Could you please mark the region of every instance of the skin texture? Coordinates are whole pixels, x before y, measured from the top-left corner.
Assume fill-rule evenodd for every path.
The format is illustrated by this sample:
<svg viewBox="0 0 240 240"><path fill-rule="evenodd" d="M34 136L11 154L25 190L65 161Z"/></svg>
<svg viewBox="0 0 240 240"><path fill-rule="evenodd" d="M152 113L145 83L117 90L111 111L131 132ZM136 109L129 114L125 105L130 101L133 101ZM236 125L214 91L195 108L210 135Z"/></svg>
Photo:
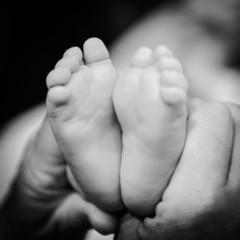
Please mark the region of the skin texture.
<svg viewBox="0 0 240 240"><path fill-rule="evenodd" d="M83 239L87 230L93 228L103 234L111 233L115 231L117 222L113 215L103 212L94 205L88 202L70 186L67 178L65 161L60 151L56 151L58 147L51 131L48 120L45 118L42 124L40 131L30 139L24 152L18 173L8 194L0 210L0 230L9 240L21 236L25 239L64 239L68 237L72 239ZM43 132L48 135L46 139L41 136ZM49 138L49 142L41 141Z"/></svg>
<svg viewBox="0 0 240 240"><path fill-rule="evenodd" d="M130 67L118 80L113 92L113 100L115 109L122 131L122 141L123 145L121 167L121 190L122 198L126 206L129 210L137 215L144 216L148 216L152 214L157 203L161 198L164 190L175 168L181 154L185 141L187 118L187 94L188 84L180 63L166 47L159 45L153 51L146 47L139 47L133 54L130 60Z"/></svg>
<svg viewBox="0 0 240 240"><path fill-rule="evenodd" d="M213 71L213 74L209 74L209 69L214 69L212 65L208 63L215 62L209 57L201 58L201 54L200 56L201 62L207 62L206 67L205 64L201 70L201 67L198 73L197 76L201 76L197 79L196 79L195 83L199 83L203 80L205 80L207 84L208 83L209 83L211 79L216 79L217 82L219 82L219 77L224 76L226 76L221 72L221 70L219 74L215 75ZM239 167L237 167L238 164L232 164L237 166L232 168L233 169L235 169L236 173L235 174L231 174L231 177L229 178L233 184L232 185L231 191L234 193L239 192L237 187L239 181L238 180ZM9 148L11 153L13 152L16 153L15 149L23 146L22 143L25 142L22 138L20 140L16 147L14 144L13 138L15 140L18 137L18 132L13 132L15 129L11 131L14 133L12 139L10 139L10 146ZM19 133L20 136L24 135L25 137L25 132L29 131L28 127L25 126L27 121L30 126L33 121L31 117L30 116L31 121L29 121L29 116L25 116L24 120L24 124L20 125L20 127L19 128L19 123L14 126L16 128L20 129L24 129L24 131ZM202 48L199 48L199 44L197 47L194 45L195 49L200 49L199 52L203 52L212 53L211 49L215 46L217 45L217 43L215 38L212 45L210 43L210 48L207 48L207 52L204 43ZM196 54L191 51L192 49L189 52L189 45L190 47L189 40L186 44L186 40L184 37L184 41L182 45L180 44L182 49L182 46L186 46L186 50L183 50L184 54L183 53L184 57L188 51L192 57L192 55L196 56L197 55L198 57L195 58L199 59L197 54ZM130 214L129 220L130 221L126 222L124 217L122 220L122 227L119 229L125 229L126 231L126 235L129 237L124 239L130 239L129 235L127 235L129 232L130 228L127 227L126 224L124 225L125 222L130 223L132 219L135 220L133 219ZM237 97L237 100L239 100L239 91L236 85L234 83L233 86L234 92L237 94L233 94L233 91L229 91L231 94L227 96L227 100L233 96ZM225 92L226 88L227 85L228 87L230 81L228 80L233 80L226 77L223 78L226 79L226 84L224 84L222 89L224 90L224 91L220 91L219 95L222 99L223 94L227 92ZM133 225L132 224L133 234L133 239L137 236L136 233L136 229L138 229L138 224L142 222L137 221L136 219L137 225L134 224L134 221L132 221ZM125 57L125 53L123 51L125 48L127 53L131 52L125 47L129 45L129 41L128 40L124 43L123 44L124 48L120 47L121 52ZM160 31L159 31L160 37L158 38L162 39L160 38L164 36L169 36L169 32L171 28L172 27L166 27L167 31L165 35ZM239 135L239 131L238 129L235 133L234 142L236 146L239 146L239 140L236 140L238 135ZM232 156L239 156L238 147L235 147L232 151ZM216 92L216 87L219 85L214 85L215 87L209 88L209 85L203 83L202 86L207 86L207 89L212 89L212 93ZM13 165L12 161L8 161L13 159L12 155L10 154L6 154L7 158L6 158L8 162L11 162L11 166ZM179 43L179 37L173 37L170 33L170 38ZM220 52L221 53L224 48L221 44L220 48L218 48L216 52L218 53ZM151 28L154 32L154 37L157 32L151 25ZM234 24L227 24L227 29L229 29L229 26L234 26ZM190 38L191 42L191 43L196 42L195 39ZM141 34L139 38L138 36L137 39L141 39L142 41L143 34ZM5 179L9 179L9 176L5 176L5 174L1 174L3 175ZM133 42L132 40L134 47L136 44L136 40L135 38ZM236 110L236 112L234 116L235 118L238 114L237 112L240 110ZM145 34L145 31L144 33L148 39L150 35L151 34ZM70 227L66 227L66 232L68 232ZM160 21L161 23L166 24L166 21ZM119 52L115 55L118 56L115 58L119 58ZM196 85L196 89L199 89L199 85L197 84ZM53 209L57 208L57 204L55 205L54 205ZM178 32L174 28L173 33ZM205 90L200 93L205 93L206 88L203 89ZM159 30L159 23L159 21L157 26L158 26L157 30ZM19 155L16 156L17 160L16 161L19 159ZM30 168L26 166L25 166L23 169ZM60 187L59 190L62 190L66 187L62 188ZM190 63L195 63L195 61L190 61ZM205 76L200 75L199 73L203 73L204 75ZM60 177L65 176L65 175L60 174ZM239 206L237 202L236 203L236 207L238 207ZM215 16L215 15L211 13L210 16ZM193 71L195 76L196 75L196 71ZM46 164L47 168L49 166L47 162ZM5 173L6 171L5 166L4 168L3 167ZM56 198L54 197L53 199L58 199L57 195ZM126 61L122 61L123 63L128 62ZM156 225L152 224L153 228ZM200 46L202 46L202 40L201 42ZM197 65L199 68L199 65L197 61ZM219 71L219 69L217 69L217 74ZM12 151L13 147L14 145L14 151ZM199 38L199 35L197 35L197 38ZM157 42L159 42L159 39L157 39ZM236 124L234 124L237 130ZM64 221L65 224L68 221ZM236 39L234 38L228 38L231 39ZM237 75L237 80L239 80L238 77ZM58 178L54 178L53 181L54 179L56 180ZM193 2L194 1L189 1L189 2ZM198 79L201 80L201 81L198 81ZM224 8L225 12L226 8ZM182 26L180 29L182 30ZM204 49L205 51L201 51ZM190 60L192 59L190 56ZM206 60L210 59L210 61ZM211 121L215 122L213 120L213 119ZM219 4L219 2L216 3ZM179 11L179 9L176 10ZM186 36L186 34L183 35ZM225 73L224 70L223 73ZM189 11L192 12L194 11ZM142 44L141 42L140 45ZM207 69L205 68L208 67ZM22 152L22 147L21 150Z"/></svg>
<svg viewBox="0 0 240 240"><path fill-rule="evenodd" d="M89 38L83 45L83 51L76 47L68 49L57 63L54 69L49 73L46 81L49 89L46 101L46 107L51 128L60 149L65 157L68 166L77 183L85 194L86 198L100 208L106 211L113 212L121 210L123 206L120 194L119 172L120 166L122 144L120 127L116 118L112 100L112 94L118 75L109 57L108 50L102 41L97 38Z"/></svg>
<svg viewBox="0 0 240 240"><path fill-rule="evenodd" d="M119 228L117 232L116 239L171 239L175 236L179 239L196 239L196 230L200 229L204 234L205 239L219 239L219 233L227 239L237 239L240 215L239 211L240 175L239 147L240 139L240 107L232 104L224 104L199 100L189 100L189 114L186 144L180 162L170 183L163 196L163 201L157 205L155 218L138 219L129 213L123 214L120 220ZM63 239L67 236L82 238L88 229L92 227L103 233L115 232L117 225L116 217L103 212L87 202L69 186L67 181L64 160L61 155L45 158L43 150L49 147L47 143L43 144L35 137L28 145L18 174L10 193L6 199L0 214L1 227L4 234L11 237L22 236L26 239L36 239L36 234L44 239L50 239L54 234L54 239ZM50 128L49 124L45 120L42 127ZM54 138L50 130L49 134L48 138ZM215 168L211 167L217 161ZM199 146L202 146L200 154ZM200 240L203 235L199 234Z"/></svg>
<svg viewBox="0 0 240 240"><path fill-rule="evenodd" d="M179 164L172 179L163 196L163 199L156 208L155 217L151 218L139 219L129 213L123 215L117 235L115 239L139 239L143 240L162 239L234 239L239 239L240 213L240 164L239 157L240 129L239 121L240 119L240 107L234 104L210 102L201 100L191 100L189 103L189 115L187 135L187 141ZM131 236L131 238L126 238L126 236Z"/></svg>

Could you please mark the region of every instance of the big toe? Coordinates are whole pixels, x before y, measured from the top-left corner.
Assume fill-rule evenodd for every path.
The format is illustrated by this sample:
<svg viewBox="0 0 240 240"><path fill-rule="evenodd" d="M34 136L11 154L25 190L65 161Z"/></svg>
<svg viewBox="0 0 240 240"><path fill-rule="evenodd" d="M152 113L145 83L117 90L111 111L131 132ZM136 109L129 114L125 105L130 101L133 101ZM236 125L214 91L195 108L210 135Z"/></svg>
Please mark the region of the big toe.
<svg viewBox="0 0 240 240"><path fill-rule="evenodd" d="M130 60L130 65L131 67L144 68L148 67L152 65L154 61L152 50L146 47L140 47L134 52Z"/></svg>
<svg viewBox="0 0 240 240"><path fill-rule="evenodd" d="M86 64L91 64L101 62L105 60L109 60L109 53L105 45L100 39L96 38L90 38L85 42L83 46L84 56Z"/></svg>
<svg viewBox="0 0 240 240"><path fill-rule="evenodd" d="M64 57L74 57L78 59L80 63L81 63L83 55L81 49L78 47L72 47L67 50L65 52L63 56Z"/></svg>

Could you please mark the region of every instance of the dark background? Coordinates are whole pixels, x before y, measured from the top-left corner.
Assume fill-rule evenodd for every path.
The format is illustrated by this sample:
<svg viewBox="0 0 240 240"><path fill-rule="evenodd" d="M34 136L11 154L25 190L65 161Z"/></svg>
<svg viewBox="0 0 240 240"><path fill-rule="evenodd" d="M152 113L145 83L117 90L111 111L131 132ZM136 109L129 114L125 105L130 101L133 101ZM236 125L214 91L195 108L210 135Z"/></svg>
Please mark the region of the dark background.
<svg viewBox="0 0 240 240"><path fill-rule="evenodd" d="M2 42L1 59L2 57L2 69L0 89L0 128L9 120L23 111L35 105L45 101L47 90L45 83L46 76L60 58L66 49L73 46L77 46L82 47L83 42L90 37L98 37L102 39L107 46L123 31L131 24L145 13L158 4L164 3L166 1L152 0L145 1L129 0L108 0L98 1L79 1L74 3L70 1L59 2L55 5L45 4L39 1L33 1L29 3L20 2L22 3L8 4L7 8L2 8L1 32Z"/></svg>
<svg viewBox="0 0 240 240"><path fill-rule="evenodd" d="M77 46L82 47L83 42L88 38L93 36L101 38L107 46L128 27L144 14L156 6L168 2L174 2L174 0L149 0L145 1L131 0L103 0L81 1L76 2L66 1L52 5L38 1L33 1L29 3L9 3L5 8L1 7L1 40L2 44L1 51L1 63L0 104L0 128L11 119L15 116L35 105L45 101L47 90L45 83L46 76L60 58L66 49L72 46ZM234 47L234 54L238 57L236 62L233 57L231 64L239 65L239 48Z"/></svg>

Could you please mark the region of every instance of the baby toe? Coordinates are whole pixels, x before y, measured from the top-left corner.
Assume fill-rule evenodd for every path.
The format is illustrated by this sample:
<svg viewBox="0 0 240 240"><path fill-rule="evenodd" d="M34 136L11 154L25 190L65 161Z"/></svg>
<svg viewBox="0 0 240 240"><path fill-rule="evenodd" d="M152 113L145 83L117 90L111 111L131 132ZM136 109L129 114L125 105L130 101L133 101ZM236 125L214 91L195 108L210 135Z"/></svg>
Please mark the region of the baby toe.
<svg viewBox="0 0 240 240"><path fill-rule="evenodd" d="M169 56L173 57L173 55L170 49L169 49L165 46L163 45L159 45L154 49L153 53L154 55L154 59L157 60L161 57L164 56Z"/></svg>
<svg viewBox="0 0 240 240"><path fill-rule="evenodd" d="M130 60L130 66L133 67L140 68L144 68L148 67L152 65L154 61L152 50L146 47L140 47L134 52Z"/></svg>
<svg viewBox="0 0 240 240"><path fill-rule="evenodd" d="M172 106L185 106L187 99L187 93L183 89L175 87L161 87L160 90L160 94L164 102Z"/></svg>
<svg viewBox="0 0 240 240"><path fill-rule="evenodd" d="M83 63L82 62L83 55L81 49L78 47L72 47L65 51L64 55L63 53L63 58L70 57L77 58L79 62L79 63Z"/></svg>
<svg viewBox="0 0 240 240"><path fill-rule="evenodd" d="M178 87L186 91L188 90L188 83L186 78L182 73L172 70L165 70L163 71L162 71L160 79L161 79L161 85L167 87Z"/></svg>
<svg viewBox="0 0 240 240"><path fill-rule="evenodd" d="M171 56L164 55L160 57L157 61L157 65L160 71L165 70L173 70L181 72L183 71L182 64L175 58Z"/></svg>
<svg viewBox="0 0 240 240"><path fill-rule="evenodd" d="M49 89L58 85L64 85L69 82L69 81L71 78L71 73L68 68L57 68L53 70L48 74L48 75L46 79L46 83L48 88Z"/></svg>
<svg viewBox="0 0 240 240"><path fill-rule="evenodd" d="M79 67L79 62L78 58L70 56L69 57L65 57L59 60L55 66L55 68L65 68L69 69L69 71L73 73L77 71L78 71Z"/></svg>
<svg viewBox="0 0 240 240"><path fill-rule="evenodd" d="M48 91L47 98L47 106L48 112L53 113L55 108L60 106L66 104L66 102L70 99L71 93L68 88L67 88L63 86L57 86L53 88L52 88Z"/></svg>

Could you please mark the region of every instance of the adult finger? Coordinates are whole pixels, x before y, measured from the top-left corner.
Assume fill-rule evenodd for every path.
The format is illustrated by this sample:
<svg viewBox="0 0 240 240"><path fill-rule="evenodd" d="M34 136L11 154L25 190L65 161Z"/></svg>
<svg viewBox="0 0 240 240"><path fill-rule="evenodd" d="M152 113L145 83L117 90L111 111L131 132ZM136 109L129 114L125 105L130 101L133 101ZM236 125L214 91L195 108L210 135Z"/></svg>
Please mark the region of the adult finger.
<svg viewBox="0 0 240 240"><path fill-rule="evenodd" d="M228 104L229 108L231 111L234 123L234 129L233 142L232 151L231 162L229 170L228 186L233 190L235 191L239 191L240 187L240 106L235 104Z"/></svg>
<svg viewBox="0 0 240 240"><path fill-rule="evenodd" d="M224 104L199 100L192 100L189 104L189 117L188 122L187 137L184 149L180 161L170 182L163 196L163 202L174 204L177 206L178 211L187 212L185 207L187 204L189 212L192 210L197 211L207 205L213 200L213 196L225 186L227 181L231 155L233 134L233 122L230 110Z"/></svg>

